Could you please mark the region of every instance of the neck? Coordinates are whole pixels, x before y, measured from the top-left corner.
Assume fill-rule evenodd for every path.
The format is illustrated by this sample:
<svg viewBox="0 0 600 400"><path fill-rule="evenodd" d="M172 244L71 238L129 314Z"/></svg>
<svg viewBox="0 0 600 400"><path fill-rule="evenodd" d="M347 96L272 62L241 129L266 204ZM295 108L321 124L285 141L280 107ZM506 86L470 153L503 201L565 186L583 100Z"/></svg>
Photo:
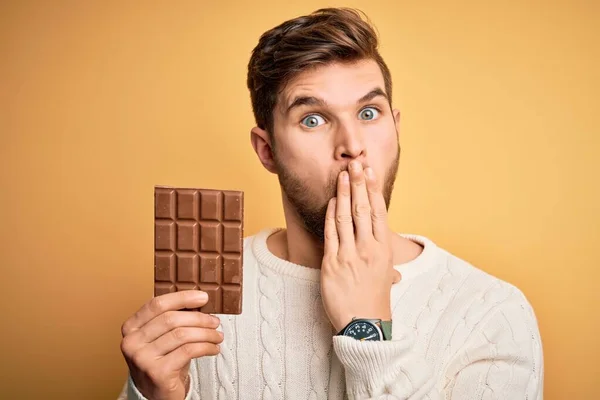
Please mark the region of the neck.
<svg viewBox="0 0 600 400"><path fill-rule="evenodd" d="M290 262L310 268L320 269L324 252L322 243L306 230L296 214L284 199L284 215L286 223L286 229L282 230L275 234L270 236L267 241L267 247L276 257ZM393 265L399 265L414 260L423 250L421 245L395 234L390 230L390 234L392 239L393 259Z"/></svg>
<svg viewBox="0 0 600 400"><path fill-rule="evenodd" d="M286 224L286 229L282 230L268 238L267 245L270 251L277 257L290 262L310 268L320 269L324 252L322 243L305 229L298 216L284 198L284 216Z"/></svg>

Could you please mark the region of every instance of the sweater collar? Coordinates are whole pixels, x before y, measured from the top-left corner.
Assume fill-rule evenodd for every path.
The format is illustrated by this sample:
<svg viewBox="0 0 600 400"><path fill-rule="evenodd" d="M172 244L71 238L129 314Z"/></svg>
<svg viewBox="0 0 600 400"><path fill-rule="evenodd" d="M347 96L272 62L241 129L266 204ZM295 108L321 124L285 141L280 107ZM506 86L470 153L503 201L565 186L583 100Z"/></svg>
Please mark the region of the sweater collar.
<svg viewBox="0 0 600 400"><path fill-rule="evenodd" d="M283 229L279 227L277 228L267 228L260 231L255 235L251 243L252 253L260 265L270 269L277 274L284 275L294 278L299 279L316 282L320 282L320 269L310 268L284 260L274 255L267 247L267 240L269 236ZM423 246L423 250L419 256L409 262L393 266L395 269L401 272L403 281L412 278L425 272L436 265L437 259L438 248L434 242L426 237L420 235L410 234L402 234L398 234Z"/></svg>

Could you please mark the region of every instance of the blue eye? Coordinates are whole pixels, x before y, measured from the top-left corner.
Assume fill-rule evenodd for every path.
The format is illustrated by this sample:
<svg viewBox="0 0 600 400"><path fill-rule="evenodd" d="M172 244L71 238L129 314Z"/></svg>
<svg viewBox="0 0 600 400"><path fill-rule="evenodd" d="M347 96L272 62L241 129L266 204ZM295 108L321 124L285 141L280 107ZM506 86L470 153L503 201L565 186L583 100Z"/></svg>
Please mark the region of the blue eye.
<svg viewBox="0 0 600 400"><path fill-rule="evenodd" d="M322 123L325 123L324 119L320 116L316 115L310 115L303 119L302 123L308 127L313 128L317 126L319 126L319 122L322 121Z"/></svg>
<svg viewBox="0 0 600 400"><path fill-rule="evenodd" d="M378 114L378 110L374 108L370 107L362 110L359 115L361 119L370 120L375 119Z"/></svg>

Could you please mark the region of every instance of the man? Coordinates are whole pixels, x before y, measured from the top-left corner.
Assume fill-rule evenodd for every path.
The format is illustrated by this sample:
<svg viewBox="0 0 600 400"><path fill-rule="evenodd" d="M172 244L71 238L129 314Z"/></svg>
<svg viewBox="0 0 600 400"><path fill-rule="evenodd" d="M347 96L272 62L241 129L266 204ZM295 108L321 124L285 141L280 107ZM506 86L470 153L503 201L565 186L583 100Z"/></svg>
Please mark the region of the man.
<svg viewBox="0 0 600 400"><path fill-rule="evenodd" d="M265 33L254 50L248 67L248 84L257 125L251 132L251 143L262 165L280 180L287 229L266 229L244 240L244 310L240 316L214 316L178 310L205 305L207 296L197 291L170 293L151 300L123 323L122 350L131 373L120 399L386 399L542 399L543 359L538 325L530 304L517 288L489 275L440 248L428 238L391 232L387 215L399 160L399 111L391 107L392 85L389 71L378 52L375 32L356 12L346 9L325 9L284 23Z"/></svg>

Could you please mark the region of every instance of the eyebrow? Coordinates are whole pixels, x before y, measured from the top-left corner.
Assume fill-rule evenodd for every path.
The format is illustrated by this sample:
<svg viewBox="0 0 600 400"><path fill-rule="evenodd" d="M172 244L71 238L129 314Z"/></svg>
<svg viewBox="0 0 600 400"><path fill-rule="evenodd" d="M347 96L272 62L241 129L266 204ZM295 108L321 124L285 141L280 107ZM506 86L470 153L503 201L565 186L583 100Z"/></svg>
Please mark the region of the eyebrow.
<svg viewBox="0 0 600 400"><path fill-rule="evenodd" d="M316 106L327 107L327 103L322 99L312 96L296 96L286 111L287 116L291 111L294 108L307 105L308 106ZM384 97L387 101L388 97L386 94L381 88L377 87L362 97L357 101L357 104L368 102L377 97Z"/></svg>

